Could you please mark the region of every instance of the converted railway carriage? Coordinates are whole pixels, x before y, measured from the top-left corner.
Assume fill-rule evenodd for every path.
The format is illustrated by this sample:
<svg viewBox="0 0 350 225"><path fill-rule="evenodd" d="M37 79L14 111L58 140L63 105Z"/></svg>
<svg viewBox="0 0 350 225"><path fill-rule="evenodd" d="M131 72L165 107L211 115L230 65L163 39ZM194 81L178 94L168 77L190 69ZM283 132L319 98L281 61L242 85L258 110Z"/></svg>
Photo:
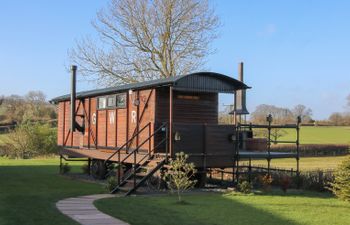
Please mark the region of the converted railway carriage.
<svg viewBox="0 0 350 225"><path fill-rule="evenodd" d="M203 72L186 75L95 90L75 93L76 67L72 66L72 94L55 98L51 101L58 105L58 144L61 148L60 153L61 157L67 156L72 157L87 158L92 164L92 170L95 176L104 177L107 172L107 165L115 162L119 165L118 176L120 187L132 179L133 185L128 194L134 190L163 166L171 158L178 152L184 152L190 156L189 160L195 164L199 171L204 171L208 168L223 168L234 167L237 156L237 127L233 125L218 125L218 93L232 93L236 97L234 114L237 112L243 114L247 113L245 106L245 89L250 88L240 81L222 74L210 72ZM136 174L146 167L147 172L143 176Z"/></svg>

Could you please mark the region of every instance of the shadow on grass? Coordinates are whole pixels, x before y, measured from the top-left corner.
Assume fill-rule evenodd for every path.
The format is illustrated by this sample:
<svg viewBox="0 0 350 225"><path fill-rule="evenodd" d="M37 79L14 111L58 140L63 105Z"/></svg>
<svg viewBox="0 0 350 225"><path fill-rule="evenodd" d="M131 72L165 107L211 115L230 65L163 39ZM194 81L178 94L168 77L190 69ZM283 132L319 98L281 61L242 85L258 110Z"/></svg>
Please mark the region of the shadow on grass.
<svg viewBox="0 0 350 225"><path fill-rule="evenodd" d="M272 196L289 197L296 196L300 197L317 198L327 199L330 198L334 198L334 196L332 193L328 192L324 192L308 191L300 189L290 189L286 191L288 192L284 192L280 189L272 189L271 191L265 192L260 191L254 192L255 195L268 196Z"/></svg>
<svg viewBox="0 0 350 225"><path fill-rule="evenodd" d="M147 197L125 198L106 199L95 202L96 206L104 212L128 222L134 225L193 225L197 224L206 225L239 225L272 224L297 225L293 221L280 217L277 215L251 206L231 198L230 199L218 194L208 194L204 195L186 196L186 201L191 203L186 205L176 204L176 197Z"/></svg>
<svg viewBox="0 0 350 225"><path fill-rule="evenodd" d="M92 194L102 193L104 192L100 185L82 182L64 177L58 174L58 166L53 165L45 166L44 165L20 166L15 165L6 166L0 166L0 224L14 225L21 224L35 225L42 224L53 224L57 225L64 224L78 224L61 214L56 208L55 204L58 200L70 197ZM72 170L79 171L80 166L73 166Z"/></svg>

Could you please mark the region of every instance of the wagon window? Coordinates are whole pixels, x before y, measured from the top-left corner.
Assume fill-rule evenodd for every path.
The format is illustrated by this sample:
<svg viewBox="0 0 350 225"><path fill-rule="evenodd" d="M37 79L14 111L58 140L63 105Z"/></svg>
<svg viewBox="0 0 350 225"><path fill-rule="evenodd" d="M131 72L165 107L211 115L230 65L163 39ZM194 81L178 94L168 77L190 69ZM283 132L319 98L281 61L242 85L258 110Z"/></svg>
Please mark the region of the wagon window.
<svg viewBox="0 0 350 225"><path fill-rule="evenodd" d="M98 100L98 109L105 109L106 107L106 97L99 97Z"/></svg>
<svg viewBox="0 0 350 225"><path fill-rule="evenodd" d="M116 95L116 107L119 108L125 108L126 106L126 93L124 93Z"/></svg>
<svg viewBox="0 0 350 225"><path fill-rule="evenodd" d="M107 99L107 107L112 108L110 107L115 107L116 105L116 96L112 95L114 96L108 96Z"/></svg>

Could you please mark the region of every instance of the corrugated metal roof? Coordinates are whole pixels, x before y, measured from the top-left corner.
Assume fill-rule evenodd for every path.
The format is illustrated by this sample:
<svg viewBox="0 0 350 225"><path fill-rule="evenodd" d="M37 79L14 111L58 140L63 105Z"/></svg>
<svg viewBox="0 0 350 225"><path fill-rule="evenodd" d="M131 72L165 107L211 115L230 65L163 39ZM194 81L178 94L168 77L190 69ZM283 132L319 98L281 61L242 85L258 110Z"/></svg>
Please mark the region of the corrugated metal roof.
<svg viewBox="0 0 350 225"><path fill-rule="evenodd" d="M232 93L237 90L250 88L245 84L235 79L225 75L217 73L211 72L201 72L185 75L177 76L143 82L128 84L119 86L80 92L76 93L76 98L79 99L90 97L112 94L129 90L136 90L152 88L164 86L173 86L175 90L191 91L200 92L213 92ZM61 101L70 100L70 94L65 95L54 98L49 102L56 103Z"/></svg>

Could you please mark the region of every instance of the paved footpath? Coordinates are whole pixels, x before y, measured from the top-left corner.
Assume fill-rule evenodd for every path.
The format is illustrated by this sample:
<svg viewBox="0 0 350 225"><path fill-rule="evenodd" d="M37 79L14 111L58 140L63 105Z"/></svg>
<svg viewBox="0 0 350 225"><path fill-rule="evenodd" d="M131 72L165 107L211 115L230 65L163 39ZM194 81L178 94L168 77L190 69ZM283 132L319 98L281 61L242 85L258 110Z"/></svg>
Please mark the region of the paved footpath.
<svg viewBox="0 0 350 225"><path fill-rule="evenodd" d="M93 195L78 197L63 199L56 203L56 207L64 214L83 225L129 225L128 223L112 217L97 210L93 204L94 201L99 199L115 197L114 195L106 194L99 194L97 195Z"/></svg>

